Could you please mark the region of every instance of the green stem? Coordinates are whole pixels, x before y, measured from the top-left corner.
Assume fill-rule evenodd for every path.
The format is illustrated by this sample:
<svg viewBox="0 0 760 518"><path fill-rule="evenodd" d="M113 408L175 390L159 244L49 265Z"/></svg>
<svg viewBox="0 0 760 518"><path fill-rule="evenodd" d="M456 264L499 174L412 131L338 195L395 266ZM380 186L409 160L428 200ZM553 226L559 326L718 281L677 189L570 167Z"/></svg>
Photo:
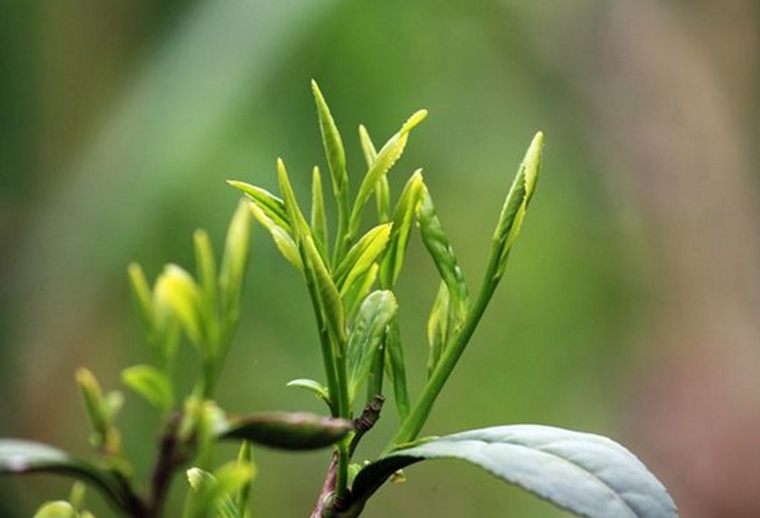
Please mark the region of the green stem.
<svg viewBox="0 0 760 518"><path fill-rule="evenodd" d="M350 439L345 439L337 445L338 460L336 490L336 494L339 501L343 501L347 498L348 482L348 469L350 460L349 443Z"/></svg>
<svg viewBox="0 0 760 518"><path fill-rule="evenodd" d="M499 256L494 246L490 255L488 264L478 297L472 309L469 313L462 328L453 341L445 350L439 362L424 387L422 393L409 414L402 423L397 433L384 450L382 454L387 454L398 445L412 441L416 439L428 417L435 401L465 349L483 315L488 304L500 280L500 275L497 275Z"/></svg>

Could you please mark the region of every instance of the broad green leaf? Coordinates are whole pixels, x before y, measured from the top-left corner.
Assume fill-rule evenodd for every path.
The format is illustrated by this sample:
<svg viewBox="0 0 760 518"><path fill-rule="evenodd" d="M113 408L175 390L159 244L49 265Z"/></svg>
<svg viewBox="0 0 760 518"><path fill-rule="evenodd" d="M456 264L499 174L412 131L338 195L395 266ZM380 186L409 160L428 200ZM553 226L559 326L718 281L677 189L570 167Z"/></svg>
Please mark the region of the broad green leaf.
<svg viewBox="0 0 760 518"><path fill-rule="evenodd" d="M218 438L222 440L231 439L244 439L256 444L274 448L289 450L308 450L321 448L329 446L337 442L353 429L353 424L349 421L343 419L323 417L306 413L267 412L229 420L226 426L218 433Z"/></svg>
<svg viewBox="0 0 760 518"><path fill-rule="evenodd" d="M674 503L664 487L630 451L609 439L601 436L538 425L511 425L468 431L431 440L406 448L399 449L364 468L356 477L352 492L359 502L365 501L396 470L425 459L453 458L463 460L481 467L495 476L509 483L517 485L562 508L587 518L677 518L678 514Z"/></svg>
<svg viewBox="0 0 760 518"><path fill-rule="evenodd" d="M227 180L228 184L244 192L254 205L261 209L276 225L284 229L288 234L292 234L291 224L285 204L283 200L275 195L264 189L244 182L232 180Z"/></svg>
<svg viewBox="0 0 760 518"><path fill-rule="evenodd" d="M338 200L348 195L348 176L346 168L346 158L342 139L323 95L316 82L312 80L312 88L317 108L319 123L325 155L327 160L331 175L334 191Z"/></svg>
<svg viewBox="0 0 760 518"><path fill-rule="evenodd" d="M153 405L164 411L169 411L173 405L173 390L171 382L166 373L150 365L137 365L124 369L121 374L123 382L137 393L143 397Z"/></svg>
<svg viewBox="0 0 760 518"><path fill-rule="evenodd" d="M409 132L427 116L427 110L420 110L412 115L404 124L400 130L381 148L372 164L369 168L358 190L349 221L349 236L354 236L358 230L364 205L379 181L390 169L401 156L407 143Z"/></svg>
<svg viewBox="0 0 760 518"><path fill-rule="evenodd" d="M69 502L63 501L52 501L44 504L38 509L33 518L78 518L77 513L73 506Z"/></svg>
<svg viewBox="0 0 760 518"><path fill-rule="evenodd" d="M451 316L450 305L450 296L448 288L445 282L441 281L437 295L428 318L427 331L427 335L429 350L427 365L427 371L428 377L430 377L438 363L448 341Z"/></svg>
<svg viewBox="0 0 760 518"><path fill-rule="evenodd" d="M201 304L201 290L193 278L182 268L173 264L168 264L156 282L155 297L157 311L172 314L178 319L190 341L200 350L204 342ZM211 351L201 351L205 355Z"/></svg>
<svg viewBox="0 0 760 518"><path fill-rule="evenodd" d="M280 188L291 226L293 230L293 235L297 244L305 236L310 235L310 230L307 222L299 206L291 184L288 175L283 159L277 158L277 169Z"/></svg>
<svg viewBox="0 0 760 518"><path fill-rule="evenodd" d="M544 136L542 132L538 132L533 139L519 168L504 204L492 240L493 253L497 253L499 258L497 268L492 274L494 279L498 281L503 274L508 256L514 242L518 235L530 201L534 193L540 170L544 141Z"/></svg>
<svg viewBox="0 0 760 518"><path fill-rule="evenodd" d="M104 494L111 503L122 509L126 507L130 499L123 486L113 474L71 456L63 451L48 445L32 441L15 439L0 439L0 474L52 473L72 477L83 481L95 487Z"/></svg>
<svg viewBox="0 0 760 518"><path fill-rule="evenodd" d="M326 402L329 406L331 405L328 388L313 379L302 378L292 380L287 383L286 386L304 389L313 393L318 398Z"/></svg>
<svg viewBox="0 0 760 518"><path fill-rule="evenodd" d="M408 392L405 367L405 362L399 327L398 318L394 318L388 327L385 339L387 366L394 391L394 397L401 422L408 416L410 409L410 400Z"/></svg>
<svg viewBox="0 0 760 518"><path fill-rule="evenodd" d="M278 225L271 219L255 204L251 204L250 209L257 220L268 230L281 254L292 264L301 271L303 270L303 264L296 244L291 235Z"/></svg>
<svg viewBox="0 0 760 518"><path fill-rule="evenodd" d="M386 253L381 264L381 285L385 288L392 288L395 284L401 271L410 234L412 225L417 208L423 183L421 171L419 168L409 179L402 192L393 214L393 225Z"/></svg>
<svg viewBox="0 0 760 518"><path fill-rule="evenodd" d="M417 210L417 217L423 242L431 256L441 277L448 287L451 298L452 307L457 318L457 322L462 322L467 313L469 302L469 295L462 271L457 261L450 243L441 223L437 216L435 208L426 186L422 183L420 187L420 199Z"/></svg>
<svg viewBox="0 0 760 518"><path fill-rule="evenodd" d="M229 223L225 240L225 245L219 277L219 286L221 293L221 308L223 321L225 325L225 339L228 339L239 318L241 293L249 254L251 238L251 221L248 207L254 205L241 199Z"/></svg>
<svg viewBox="0 0 760 518"><path fill-rule="evenodd" d="M388 326L397 313L398 305L391 291L374 291L365 299L360 308L348 339L347 360L349 404L353 402L359 387L365 382L370 371L375 353L383 342Z"/></svg>
<svg viewBox="0 0 760 518"><path fill-rule="evenodd" d="M341 295L345 295L350 289L356 280L369 270L378 258L383 254L389 241L392 225L386 222L371 229L349 250L344 259L335 271L335 282L340 291Z"/></svg>
<svg viewBox="0 0 760 518"><path fill-rule="evenodd" d="M379 179L375 189L378 218L380 222L387 222L390 218L390 187L386 174ZM360 124L359 129L359 135L362 149L367 167L370 168L377 157L377 152L368 132L364 126Z"/></svg>
<svg viewBox="0 0 760 518"><path fill-rule="evenodd" d="M328 234L321 177L319 169L316 165L313 169L312 182L311 230L316 245L324 257L328 257L327 249L328 245Z"/></svg>
<svg viewBox="0 0 760 518"><path fill-rule="evenodd" d="M131 263L128 268L128 274L132 296L141 325L148 341L150 345L158 344L157 329L151 291L145 275L140 265L136 263Z"/></svg>
<svg viewBox="0 0 760 518"><path fill-rule="evenodd" d="M307 236L303 242L303 248L308 267L312 270L318 293L320 305L326 322L333 337L340 343L345 343L345 335L346 331L344 311L339 292L332 279L328 270L315 246L311 236Z"/></svg>

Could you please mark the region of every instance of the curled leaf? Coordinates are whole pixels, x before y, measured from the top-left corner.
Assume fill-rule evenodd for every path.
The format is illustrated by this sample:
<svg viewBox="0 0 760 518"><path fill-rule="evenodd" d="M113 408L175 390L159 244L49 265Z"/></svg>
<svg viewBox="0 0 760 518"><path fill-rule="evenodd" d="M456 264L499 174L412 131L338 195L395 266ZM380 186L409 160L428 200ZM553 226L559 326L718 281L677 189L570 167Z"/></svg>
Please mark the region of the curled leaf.
<svg viewBox="0 0 760 518"><path fill-rule="evenodd" d="M229 420L226 427L218 434L219 439L244 439L268 447L289 450L306 450L317 449L329 446L337 442L353 429L353 423L344 419L323 417L308 413L267 412Z"/></svg>

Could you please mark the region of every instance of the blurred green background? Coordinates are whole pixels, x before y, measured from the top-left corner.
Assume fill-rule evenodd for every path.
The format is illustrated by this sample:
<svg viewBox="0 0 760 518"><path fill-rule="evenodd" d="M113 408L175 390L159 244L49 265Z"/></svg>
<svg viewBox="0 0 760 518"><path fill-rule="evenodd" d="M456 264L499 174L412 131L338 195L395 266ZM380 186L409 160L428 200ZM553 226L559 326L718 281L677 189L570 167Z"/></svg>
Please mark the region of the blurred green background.
<svg viewBox="0 0 760 518"><path fill-rule="evenodd" d="M132 259L141 262L152 279L168 260L192 267L191 232L199 226L209 229L218 247L238 196L223 181L233 177L274 189L276 156L286 159L297 191L306 200L312 164L324 164L308 80L318 79L344 136L355 186L363 167L355 129L362 122L381 143L417 108L431 111L390 176L395 194L415 167L424 167L426 180L473 290L485 265L489 237L511 178L533 133L541 128L547 136L543 177L504 282L424 431L430 435L501 423L536 422L605 433L631 446L671 490L685 518L756 518L760 500L760 236L757 173L760 102L760 7L755 0L637 1L596 0L546 1L510 0L349 2L345 0L113 0L1 1L0 19L0 436L25 436L89 456L85 419L72 376L78 365L90 366L107 389L117 388L120 368L150 359L130 304L125 268ZM322 377L316 334L300 277L277 254L267 235L257 228L244 303L245 314L218 397L228 411L321 409L312 396L283 386L292 377ZM366 517L567 516L471 467L443 461L409 468L407 484L385 487L367 509ZM327 461L327 454L284 455L258 450L260 474L255 489L256 516L306 516L314 502ZM398 293L413 389L421 387L425 359L424 321L438 285L431 264L415 236ZM45 499L65 497L70 484L57 478L35 477L0 480L0 517L27 517ZM131 394L120 420L126 446L142 474L148 470L159 416ZM390 410L361 453L371 458L391 434L396 417ZM183 377L193 376L192 353L185 347ZM89 499L102 518L111 514L94 494Z"/></svg>

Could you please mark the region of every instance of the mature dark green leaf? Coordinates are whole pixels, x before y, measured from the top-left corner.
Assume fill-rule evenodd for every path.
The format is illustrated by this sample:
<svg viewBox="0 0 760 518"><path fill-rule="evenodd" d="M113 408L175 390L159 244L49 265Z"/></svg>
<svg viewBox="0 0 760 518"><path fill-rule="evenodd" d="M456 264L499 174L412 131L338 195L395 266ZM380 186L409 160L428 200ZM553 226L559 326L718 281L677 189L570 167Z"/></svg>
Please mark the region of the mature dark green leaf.
<svg viewBox="0 0 760 518"><path fill-rule="evenodd" d="M353 401L361 384L365 382L370 371L375 353L383 342L388 326L397 313L398 305L391 291L375 291L366 298L360 307L349 337L347 351L347 365L349 389L349 404Z"/></svg>
<svg viewBox="0 0 760 518"><path fill-rule="evenodd" d="M357 476L353 485L353 493L359 506L393 473L399 469L425 459L451 458L463 460L479 466L504 481L517 485L562 508L588 518L677 518L678 514L674 503L664 487L631 452L608 438L596 435L537 425L511 425L468 431L431 440L397 450L364 468Z"/></svg>
<svg viewBox="0 0 760 518"><path fill-rule="evenodd" d="M115 505L123 509L128 506L131 499L124 487L112 473L100 469L88 463L73 457L61 450L45 444L32 441L16 439L0 439L0 474L20 474L43 473L58 474L75 478L91 484L98 489Z"/></svg>
<svg viewBox="0 0 760 518"><path fill-rule="evenodd" d="M221 429L218 434L219 439L245 439L257 444L274 448L289 450L308 450L321 448L329 446L343 438L347 433L353 429L353 423L344 419L323 417L308 413L267 412L229 420L226 426Z"/></svg>

